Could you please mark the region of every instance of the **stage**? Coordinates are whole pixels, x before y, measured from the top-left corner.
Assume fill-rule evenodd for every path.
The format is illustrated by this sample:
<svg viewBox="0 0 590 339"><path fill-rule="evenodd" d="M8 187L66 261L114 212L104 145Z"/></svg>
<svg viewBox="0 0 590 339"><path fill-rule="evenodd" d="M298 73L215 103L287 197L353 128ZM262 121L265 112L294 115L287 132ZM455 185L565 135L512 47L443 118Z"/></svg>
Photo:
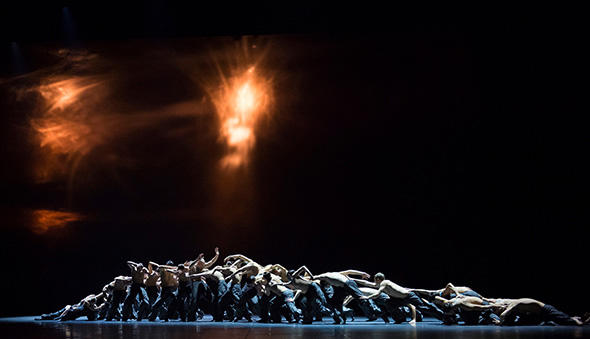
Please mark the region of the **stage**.
<svg viewBox="0 0 590 339"><path fill-rule="evenodd" d="M275 337L283 338L298 337L324 338L329 337L363 338L372 337L429 338L579 338L590 337L590 327L554 326L532 326L510 327L488 326L444 326L434 319L426 319L415 326L407 324L386 324L382 321L367 322L365 318L358 318L344 325L332 325L328 319L324 322L310 325L292 324L267 324L240 322L234 323L230 322L214 323L207 316L198 322L186 323L175 321L165 322L140 322L130 321L125 323L117 321L112 322L96 321L89 322L84 320L63 322L51 321L35 321L33 317L0 318L0 333L7 338L178 338L221 338L240 337L244 338Z"/></svg>

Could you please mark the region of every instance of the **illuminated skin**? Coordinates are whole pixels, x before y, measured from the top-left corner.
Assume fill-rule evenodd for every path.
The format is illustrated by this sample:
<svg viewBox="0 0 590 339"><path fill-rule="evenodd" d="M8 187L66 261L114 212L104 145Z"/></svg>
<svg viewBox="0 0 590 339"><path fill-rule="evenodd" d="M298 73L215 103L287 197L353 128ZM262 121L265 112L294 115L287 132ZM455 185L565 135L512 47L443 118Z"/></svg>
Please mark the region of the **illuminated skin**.
<svg viewBox="0 0 590 339"><path fill-rule="evenodd" d="M96 305L97 301L103 299L105 295L103 291L97 295L91 294L82 299L81 301L76 304L72 305L67 305L63 308L55 313L47 314L42 315L42 316L36 320L74 320L78 317L84 315L79 313L81 306L88 310L92 312L97 312L104 308L105 304L104 302L99 306ZM90 320L95 320L91 318ZM76 313L76 315L72 314Z"/></svg>
<svg viewBox="0 0 590 339"><path fill-rule="evenodd" d="M164 265L160 265L154 262L150 261L150 264L158 270L160 275L161 285L163 287L178 287L178 279L175 273L177 268L176 266Z"/></svg>
<svg viewBox="0 0 590 339"><path fill-rule="evenodd" d="M359 299L373 299L378 297L382 292L393 298L402 299L408 297L411 291L392 282L392 281L375 277L375 282L370 282L368 281L355 279L355 281L361 285L378 289L372 294L363 296ZM406 304L410 308L412 320L409 322L412 326L416 324L416 310L415 306L411 304Z"/></svg>
<svg viewBox="0 0 590 339"><path fill-rule="evenodd" d="M197 273L203 270L204 269L208 269L214 265L218 259L219 257L219 248L215 246L215 254L213 258L209 261L207 263L204 259L204 254L202 253L193 261L188 264L190 273Z"/></svg>
<svg viewBox="0 0 590 339"><path fill-rule="evenodd" d="M113 289L119 291L125 291L128 285L132 284L132 277L128 276L117 276L112 283Z"/></svg>
<svg viewBox="0 0 590 339"><path fill-rule="evenodd" d="M283 285L280 277L276 275L272 274L271 275L271 281L266 281L266 279L262 279L260 280L269 292L273 293L280 296L282 295L282 292L289 290L286 286Z"/></svg>
<svg viewBox="0 0 590 339"><path fill-rule="evenodd" d="M508 316L523 314L541 314L546 304L537 300L529 298L511 299L489 299L485 298L485 300L492 303L491 307L495 313L499 315L500 319L500 324L503 324ZM577 325L582 325L584 324L579 317L569 317L572 322Z"/></svg>
<svg viewBox="0 0 590 339"><path fill-rule="evenodd" d="M342 288L355 297L362 293L360 292L354 283L355 280L350 277L350 275L355 275L367 278L370 276L366 273L361 271L351 269L338 272L328 272L317 275L314 275L306 266L302 266L294 272L293 276L295 277L307 274L311 280L318 280L334 287ZM334 312L333 317L337 325L342 322L345 324L347 319L341 315L344 314L342 300L339 301L335 301L329 302L331 310Z"/></svg>
<svg viewBox="0 0 590 339"><path fill-rule="evenodd" d="M131 270L131 272L132 282L142 284L144 284L146 276L147 273L148 275L148 270L140 263L136 263L131 261L127 261L127 264Z"/></svg>
<svg viewBox="0 0 590 339"><path fill-rule="evenodd" d="M157 286L160 275L157 271L153 270L151 263L149 264L148 265L148 269L147 276L145 280L145 285L149 287Z"/></svg>
<svg viewBox="0 0 590 339"><path fill-rule="evenodd" d="M456 297L449 300L439 296L435 296L433 301L437 305L454 311L461 310L469 312L482 312L488 310L493 310L493 308L497 306L487 302L480 298L471 296L465 296L458 293ZM498 325L502 322L495 318L490 319L494 324Z"/></svg>
<svg viewBox="0 0 590 339"><path fill-rule="evenodd" d="M437 290L415 289L408 289L411 291L415 292L420 295L430 296L440 296L444 298L448 298L452 294L456 295L460 295L473 290L469 287L463 286L455 286L449 282L444 288Z"/></svg>
<svg viewBox="0 0 590 339"><path fill-rule="evenodd" d="M216 268L210 270L206 268L203 272L195 274L190 274L189 273L188 278L194 280L202 278L208 278L206 277L212 278L219 281L224 280L226 280L226 278L222 272L221 268L216 267Z"/></svg>
<svg viewBox="0 0 590 339"><path fill-rule="evenodd" d="M358 280L348 277L351 275L357 275L367 279L370 275L364 272L355 270L349 270L337 272L328 272L317 275L313 275L306 266L302 266L297 270L293 274L293 276L299 276L304 273L308 274L312 280L316 280L323 281L333 286L338 287L344 287L349 280Z"/></svg>
<svg viewBox="0 0 590 339"><path fill-rule="evenodd" d="M241 254L236 254L228 256L224 259L224 262L233 261L239 261L245 264L234 272L230 278L235 275L240 274L248 276L255 276L266 273L271 273L279 276L283 282L289 281L287 279L287 269L279 264L269 265L263 266L251 259Z"/></svg>
<svg viewBox="0 0 590 339"><path fill-rule="evenodd" d="M366 296L368 296L378 292L378 290L374 288L366 287L359 287L359 290ZM347 296L343 303L345 307L346 306L354 299L352 296Z"/></svg>
<svg viewBox="0 0 590 339"><path fill-rule="evenodd" d="M233 261L237 260L241 261L246 264L240 268L235 274L240 273L257 276L262 270L263 272L264 267L253 260L241 254L232 255L225 257L224 262L232 260Z"/></svg>

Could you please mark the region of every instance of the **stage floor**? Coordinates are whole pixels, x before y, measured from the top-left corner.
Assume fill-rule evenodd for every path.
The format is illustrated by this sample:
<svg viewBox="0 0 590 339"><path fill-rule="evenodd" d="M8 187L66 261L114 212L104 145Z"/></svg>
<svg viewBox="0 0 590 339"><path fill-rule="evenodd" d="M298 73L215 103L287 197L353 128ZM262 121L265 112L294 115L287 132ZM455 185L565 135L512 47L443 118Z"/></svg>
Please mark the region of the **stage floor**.
<svg viewBox="0 0 590 339"><path fill-rule="evenodd" d="M123 338L226 338L238 337L245 338L259 338L272 336L280 338L301 337L323 338L330 337L363 338L371 337L404 338L565 338L590 338L590 326L579 327L561 326L534 326L510 327L488 326L446 326L433 319L426 319L414 327L407 324L386 324L382 321L366 322L366 318L359 318L345 325L331 325L331 321L309 325L293 324L264 324L241 322L235 323L227 322L219 323L209 322L207 317L203 320L191 323L184 323L176 321L151 323L146 321L139 323L132 321L127 322L79 321L58 322L54 321L35 321L33 317L16 317L14 318L0 318L0 333L3 338Z"/></svg>

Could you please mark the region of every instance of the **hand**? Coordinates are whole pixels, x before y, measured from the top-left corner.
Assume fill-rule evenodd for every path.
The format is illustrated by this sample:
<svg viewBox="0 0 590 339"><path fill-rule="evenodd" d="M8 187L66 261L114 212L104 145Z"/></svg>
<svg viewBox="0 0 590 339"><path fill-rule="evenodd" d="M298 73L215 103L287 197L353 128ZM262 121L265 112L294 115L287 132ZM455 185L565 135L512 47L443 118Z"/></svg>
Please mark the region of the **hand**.
<svg viewBox="0 0 590 339"><path fill-rule="evenodd" d="M219 248L217 247L215 247L215 251L214 249L216 255L219 255Z"/></svg>
<svg viewBox="0 0 590 339"><path fill-rule="evenodd" d="M199 260L203 258L204 257L204 253L200 253L197 258L197 260Z"/></svg>
<svg viewBox="0 0 590 339"><path fill-rule="evenodd" d="M370 278L370 274L366 273L365 273L360 276L364 279L368 279Z"/></svg>

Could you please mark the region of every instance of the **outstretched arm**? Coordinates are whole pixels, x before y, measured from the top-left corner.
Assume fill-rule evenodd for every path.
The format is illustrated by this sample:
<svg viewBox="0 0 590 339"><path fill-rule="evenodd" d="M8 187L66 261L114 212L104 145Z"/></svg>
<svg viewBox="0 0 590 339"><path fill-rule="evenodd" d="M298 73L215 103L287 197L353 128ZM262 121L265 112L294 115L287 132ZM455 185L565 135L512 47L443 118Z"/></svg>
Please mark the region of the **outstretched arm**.
<svg viewBox="0 0 590 339"><path fill-rule="evenodd" d="M215 263L218 259L219 255L219 251L218 247L215 247L215 254L213 258L208 262L207 261L204 265L204 268L208 268L214 265Z"/></svg>
<svg viewBox="0 0 590 339"><path fill-rule="evenodd" d="M224 260L224 263L230 260L234 260L238 259L243 261L247 263L256 263L255 261L241 254L233 254L235 255L231 255L227 256Z"/></svg>
<svg viewBox="0 0 590 339"><path fill-rule="evenodd" d="M258 266L255 265L251 263L252 264L248 264L238 269L227 277L226 276L226 281L228 281L232 279L236 274L241 273L248 270L254 270L256 273L254 275L258 274L259 270Z"/></svg>
<svg viewBox="0 0 590 339"><path fill-rule="evenodd" d="M178 267L174 266L166 265L161 265L156 263L152 261L150 261L149 264L156 269L162 268L169 269L175 269Z"/></svg>
<svg viewBox="0 0 590 339"><path fill-rule="evenodd" d="M409 290L416 293L417 294L422 297L426 297L430 298L431 297L436 296L441 293L444 289L435 290L419 289L413 289L411 288L407 290Z"/></svg>
<svg viewBox="0 0 590 339"><path fill-rule="evenodd" d="M369 279L370 277L370 275L368 273L361 271L350 269L349 270L341 271L340 273L350 278L350 275L354 275L362 277L364 279Z"/></svg>
<svg viewBox="0 0 590 339"><path fill-rule="evenodd" d="M191 279L195 280L199 278L211 276L213 273L213 271L211 270L207 270L209 271L193 274L188 275L188 278Z"/></svg>
<svg viewBox="0 0 590 339"><path fill-rule="evenodd" d="M365 280L353 278L349 278L354 281L358 284L365 287L377 288L378 287L377 283Z"/></svg>
<svg viewBox="0 0 590 339"><path fill-rule="evenodd" d="M128 261L126 262L129 267L129 268L134 269L136 269L139 264L132 261Z"/></svg>
<svg viewBox="0 0 590 339"><path fill-rule="evenodd" d="M385 286L381 286L377 291L372 294L371 294L367 296L361 296L360 299L372 299L377 298L380 294L384 292L385 288Z"/></svg>

